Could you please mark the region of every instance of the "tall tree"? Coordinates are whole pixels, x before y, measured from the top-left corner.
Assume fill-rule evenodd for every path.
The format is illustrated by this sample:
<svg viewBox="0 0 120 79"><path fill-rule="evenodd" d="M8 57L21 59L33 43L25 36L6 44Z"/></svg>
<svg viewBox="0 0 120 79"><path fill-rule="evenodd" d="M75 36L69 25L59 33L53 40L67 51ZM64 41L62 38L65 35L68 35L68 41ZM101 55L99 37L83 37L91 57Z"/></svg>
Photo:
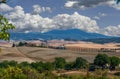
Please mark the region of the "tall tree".
<svg viewBox="0 0 120 79"><path fill-rule="evenodd" d="M4 16L0 14L0 39L5 40L9 40L10 36L9 30L16 28L15 27L15 26L8 22L8 21ZM6 3L6 0L0 0L0 3Z"/></svg>
<svg viewBox="0 0 120 79"><path fill-rule="evenodd" d="M55 61L53 62L55 67L55 69L63 69L65 67L66 63L65 59L61 57L59 57L55 58Z"/></svg>
<svg viewBox="0 0 120 79"><path fill-rule="evenodd" d="M15 27L15 26L8 22L8 21L4 16L0 15L0 39L7 40L9 40L10 36L9 31L10 29L14 29Z"/></svg>
<svg viewBox="0 0 120 79"><path fill-rule="evenodd" d="M116 66L118 66L120 63L120 59L117 57L113 57L115 56L111 57L110 58L110 69L115 70Z"/></svg>
<svg viewBox="0 0 120 79"><path fill-rule="evenodd" d="M77 57L73 66L74 66L74 68L78 69L87 68L87 62L88 64L87 60L86 60L81 57Z"/></svg>
<svg viewBox="0 0 120 79"><path fill-rule="evenodd" d="M103 68L104 67L108 64L110 64L110 60L108 56L105 54L99 54L95 57L94 62L94 64Z"/></svg>

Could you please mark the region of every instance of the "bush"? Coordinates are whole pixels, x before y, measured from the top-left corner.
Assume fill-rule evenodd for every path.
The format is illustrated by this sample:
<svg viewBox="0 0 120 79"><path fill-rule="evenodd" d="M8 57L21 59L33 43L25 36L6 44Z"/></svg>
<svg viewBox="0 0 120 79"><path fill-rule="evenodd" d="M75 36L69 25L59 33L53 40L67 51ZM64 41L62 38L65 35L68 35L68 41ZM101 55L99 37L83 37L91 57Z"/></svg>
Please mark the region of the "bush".
<svg viewBox="0 0 120 79"><path fill-rule="evenodd" d="M44 63L44 70L50 71L54 70L54 65L52 64L53 63L48 62Z"/></svg>
<svg viewBox="0 0 120 79"><path fill-rule="evenodd" d="M120 63L120 59L117 57L113 57L115 56L111 57L110 58L110 68L111 70L115 70L115 67L119 65Z"/></svg>
<svg viewBox="0 0 120 79"><path fill-rule="evenodd" d="M23 72L27 77L26 79L40 79L40 75L39 72L34 69L33 69L29 67L24 67L22 68Z"/></svg>
<svg viewBox="0 0 120 79"><path fill-rule="evenodd" d="M117 72L113 75L120 76L120 72Z"/></svg>
<svg viewBox="0 0 120 79"><path fill-rule="evenodd" d="M41 73L44 71L44 63L42 62L37 62L35 63L34 61L32 64L31 62L31 67L34 68Z"/></svg>
<svg viewBox="0 0 120 79"><path fill-rule="evenodd" d="M83 69L87 68L88 62L84 59L80 57L77 57L74 63L73 68L78 69Z"/></svg>
<svg viewBox="0 0 120 79"><path fill-rule="evenodd" d="M65 65L65 70L72 70L73 68L73 62L70 62Z"/></svg>
<svg viewBox="0 0 120 79"><path fill-rule="evenodd" d="M19 67L30 67L30 64L27 62L21 62L19 65Z"/></svg>
<svg viewBox="0 0 120 79"><path fill-rule="evenodd" d="M106 68L106 64L110 64L110 60L108 56L105 54L99 54L95 57L94 61L94 65L96 65L102 67L103 69Z"/></svg>
<svg viewBox="0 0 120 79"><path fill-rule="evenodd" d="M89 67L89 71L95 71L96 67L95 65L90 65Z"/></svg>
<svg viewBox="0 0 120 79"><path fill-rule="evenodd" d="M25 44L26 43L20 42L19 42L18 46L24 46Z"/></svg>
<svg viewBox="0 0 120 79"><path fill-rule="evenodd" d="M17 67L11 67L9 66L8 68L4 68L0 69L0 79L26 79L26 75L23 73L22 69L21 69Z"/></svg>
<svg viewBox="0 0 120 79"><path fill-rule="evenodd" d="M0 68L7 68L9 66L17 66L19 64L15 61L4 61L0 63Z"/></svg>
<svg viewBox="0 0 120 79"><path fill-rule="evenodd" d="M109 79L106 77L97 77L99 78L95 78L98 79Z"/></svg>
<svg viewBox="0 0 120 79"><path fill-rule="evenodd" d="M57 57L56 59L55 57L55 61L53 63L55 67L55 69L64 69L66 64L66 63L65 59L61 57Z"/></svg>

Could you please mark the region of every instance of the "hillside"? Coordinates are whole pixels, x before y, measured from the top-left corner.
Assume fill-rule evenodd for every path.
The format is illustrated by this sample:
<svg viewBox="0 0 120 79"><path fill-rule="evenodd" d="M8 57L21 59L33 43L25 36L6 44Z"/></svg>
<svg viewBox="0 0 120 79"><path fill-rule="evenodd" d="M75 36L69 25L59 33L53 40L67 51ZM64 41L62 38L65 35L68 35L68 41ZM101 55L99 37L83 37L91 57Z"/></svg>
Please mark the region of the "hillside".
<svg viewBox="0 0 120 79"><path fill-rule="evenodd" d="M112 43L110 42L116 43L120 43L120 37L113 37L109 38L102 38L90 39L81 40L83 41L90 42L103 44L106 43Z"/></svg>
<svg viewBox="0 0 120 79"><path fill-rule="evenodd" d="M88 39L101 38L105 38L109 37L101 34L93 33L88 33L84 31L77 29L69 29L67 30L54 30L44 33L40 33L36 32L32 33L11 33L11 39L14 40L26 40L41 39L49 40L52 39L62 39L77 40Z"/></svg>

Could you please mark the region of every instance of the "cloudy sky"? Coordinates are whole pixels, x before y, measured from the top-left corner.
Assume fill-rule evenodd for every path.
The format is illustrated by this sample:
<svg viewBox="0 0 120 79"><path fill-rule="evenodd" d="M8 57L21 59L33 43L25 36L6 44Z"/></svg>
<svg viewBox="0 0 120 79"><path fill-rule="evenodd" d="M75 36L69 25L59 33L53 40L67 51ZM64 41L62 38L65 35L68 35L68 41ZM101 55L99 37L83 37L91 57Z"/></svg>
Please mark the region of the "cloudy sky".
<svg viewBox="0 0 120 79"><path fill-rule="evenodd" d="M56 29L79 29L83 30L87 32L94 33L99 33L107 35L118 36L120 36L120 31L119 33L120 27L120 4L116 4L115 0L6 0L9 2L6 4L0 4L0 13L4 15L7 19L8 17L9 22L13 23L16 27L16 30L13 31L22 32L43 32L41 33Z"/></svg>

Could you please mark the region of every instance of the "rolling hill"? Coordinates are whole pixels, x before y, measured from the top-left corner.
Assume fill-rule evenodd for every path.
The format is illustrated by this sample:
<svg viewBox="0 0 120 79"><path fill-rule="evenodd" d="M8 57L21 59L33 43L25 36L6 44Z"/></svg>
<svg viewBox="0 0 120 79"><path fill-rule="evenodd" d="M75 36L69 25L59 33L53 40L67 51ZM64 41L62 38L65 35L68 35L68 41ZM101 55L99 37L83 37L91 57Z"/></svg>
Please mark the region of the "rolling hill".
<svg viewBox="0 0 120 79"><path fill-rule="evenodd" d="M103 38L107 38L109 37L101 34L95 33L88 33L84 31L77 29L68 29L66 30L54 30L44 33L35 32L25 33L11 33L11 39L14 40L28 40L43 39L47 40L52 39L66 39L79 40L88 39Z"/></svg>

